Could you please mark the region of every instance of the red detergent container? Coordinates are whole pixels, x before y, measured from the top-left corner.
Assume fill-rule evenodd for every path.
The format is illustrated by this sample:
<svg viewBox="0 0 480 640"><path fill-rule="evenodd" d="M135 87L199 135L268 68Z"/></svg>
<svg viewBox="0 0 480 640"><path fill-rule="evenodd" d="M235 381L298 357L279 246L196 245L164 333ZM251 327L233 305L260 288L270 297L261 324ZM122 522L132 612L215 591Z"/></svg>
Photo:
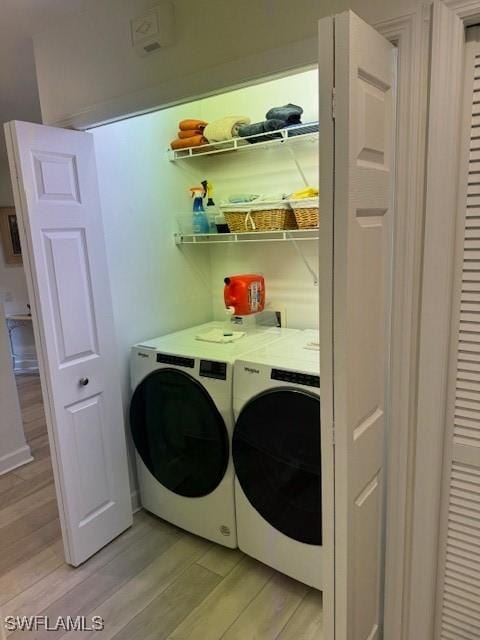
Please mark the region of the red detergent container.
<svg viewBox="0 0 480 640"><path fill-rule="evenodd" d="M226 308L232 315L245 316L263 311L265 306L265 282L263 276L256 274L245 274L226 277L224 280L225 285L224 290L224 299Z"/></svg>

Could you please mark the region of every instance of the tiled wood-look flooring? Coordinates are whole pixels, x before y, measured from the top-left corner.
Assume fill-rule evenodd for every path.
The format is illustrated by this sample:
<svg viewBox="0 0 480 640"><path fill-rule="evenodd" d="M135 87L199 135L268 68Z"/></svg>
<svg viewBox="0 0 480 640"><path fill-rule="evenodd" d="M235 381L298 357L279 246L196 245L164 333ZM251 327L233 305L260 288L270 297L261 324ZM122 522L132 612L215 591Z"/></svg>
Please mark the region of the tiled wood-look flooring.
<svg viewBox="0 0 480 640"><path fill-rule="evenodd" d="M79 568L73 569L64 562L47 437L38 376L23 375L17 378L27 438L32 448L35 461L0 478L0 605L3 615L48 615L52 622L59 616L103 616L106 628L101 632L27 631L13 633L10 638L44 640L76 636L83 638L97 635L99 639L132 640L323 640L321 594L234 550L229 550L187 533L142 511L135 515L134 526L119 537Z"/></svg>

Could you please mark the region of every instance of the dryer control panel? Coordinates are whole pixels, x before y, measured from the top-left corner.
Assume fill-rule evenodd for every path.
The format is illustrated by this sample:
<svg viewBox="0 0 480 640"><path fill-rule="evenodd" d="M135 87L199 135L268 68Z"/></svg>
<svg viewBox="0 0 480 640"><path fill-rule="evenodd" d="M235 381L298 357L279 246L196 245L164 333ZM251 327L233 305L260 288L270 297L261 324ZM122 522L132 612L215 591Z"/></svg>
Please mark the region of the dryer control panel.
<svg viewBox="0 0 480 640"><path fill-rule="evenodd" d="M271 379L296 384L318 388L320 388L320 377L318 376L301 373L293 371L284 370L276 369L272 369L271 374Z"/></svg>
<svg viewBox="0 0 480 640"><path fill-rule="evenodd" d="M167 364L189 368L194 368L195 364L195 359L189 358L167 354L157 353L157 357L156 359L158 363Z"/></svg>

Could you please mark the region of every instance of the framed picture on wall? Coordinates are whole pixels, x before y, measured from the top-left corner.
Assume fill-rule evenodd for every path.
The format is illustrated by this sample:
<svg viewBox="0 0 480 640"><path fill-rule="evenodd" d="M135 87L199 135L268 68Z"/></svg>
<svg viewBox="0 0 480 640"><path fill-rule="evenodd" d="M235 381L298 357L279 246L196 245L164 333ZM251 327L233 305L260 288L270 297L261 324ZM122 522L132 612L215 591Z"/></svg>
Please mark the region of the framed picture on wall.
<svg viewBox="0 0 480 640"><path fill-rule="evenodd" d="M7 265L15 265L22 264L21 246L16 213L14 207L0 207L0 236L3 250L4 260Z"/></svg>

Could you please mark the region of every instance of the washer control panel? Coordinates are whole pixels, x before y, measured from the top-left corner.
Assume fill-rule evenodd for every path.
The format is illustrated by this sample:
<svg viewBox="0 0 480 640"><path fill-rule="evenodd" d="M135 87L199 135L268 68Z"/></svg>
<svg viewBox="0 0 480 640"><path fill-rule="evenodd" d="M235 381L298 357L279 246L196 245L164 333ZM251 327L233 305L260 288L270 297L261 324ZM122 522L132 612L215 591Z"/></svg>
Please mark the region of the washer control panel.
<svg viewBox="0 0 480 640"><path fill-rule="evenodd" d="M222 362L211 361L205 360L200 360L200 368L199 372L200 376L210 378L221 380L226 380L227 376L227 364Z"/></svg>

